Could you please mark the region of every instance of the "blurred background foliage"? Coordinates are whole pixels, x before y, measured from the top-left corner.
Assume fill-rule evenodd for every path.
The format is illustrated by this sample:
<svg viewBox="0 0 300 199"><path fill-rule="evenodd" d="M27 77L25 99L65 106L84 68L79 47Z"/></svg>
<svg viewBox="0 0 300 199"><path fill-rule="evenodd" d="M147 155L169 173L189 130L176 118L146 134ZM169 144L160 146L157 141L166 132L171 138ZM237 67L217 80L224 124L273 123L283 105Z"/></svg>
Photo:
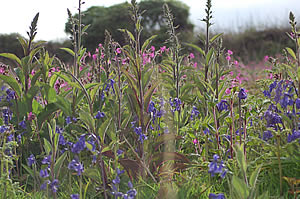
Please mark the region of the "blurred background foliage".
<svg viewBox="0 0 300 199"><path fill-rule="evenodd" d="M226 32L223 37L223 46L233 51L236 58L243 61L246 64L250 62L260 62L266 55L271 56L275 56L281 53L281 49L285 47L294 48L286 33L290 31L289 28L279 27L269 27L260 31L254 27L250 27L242 32L235 33ZM166 25L163 18L163 12L162 8L164 3L167 2L175 18L174 24L178 26L177 31L181 42L193 43L203 47L204 44L200 42L198 38L204 36L204 31L200 30L195 31L195 27L189 19L189 7L180 1L174 0L144 0L139 3L140 9L144 10L142 24L143 28L142 39L143 41L153 35L158 35L153 44L156 48L160 47L165 42L168 37ZM103 43L105 38L105 30L109 31L113 39L122 45L126 43L124 35L117 29L127 29L133 32L134 24L130 23L130 14L128 10L130 3L121 3L109 7L95 6L89 8L83 12L82 23L91 25L87 31L87 35L84 36L82 41L87 50L93 52L99 43ZM23 55L17 38L20 36L17 32L10 34L0 34L0 52L8 52L13 53L20 57ZM44 45L51 55L55 55L64 62L69 62L71 58L67 53L59 49L62 47L72 47L71 40L67 39L62 41L49 41ZM65 25L65 32L71 36L70 25L68 20ZM0 57L0 62L10 64L8 60ZM212 35L217 33L213 31Z"/></svg>

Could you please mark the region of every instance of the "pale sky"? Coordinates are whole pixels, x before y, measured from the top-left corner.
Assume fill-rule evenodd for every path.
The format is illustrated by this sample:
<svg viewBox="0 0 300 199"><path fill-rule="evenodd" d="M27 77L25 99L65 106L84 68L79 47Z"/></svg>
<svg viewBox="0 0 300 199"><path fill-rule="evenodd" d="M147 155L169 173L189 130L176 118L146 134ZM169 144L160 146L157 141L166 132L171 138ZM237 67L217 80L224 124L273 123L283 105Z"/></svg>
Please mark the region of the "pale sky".
<svg viewBox="0 0 300 199"><path fill-rule="evenodd" d="M58 40L68 37L64 32L64 26L67 19L67 8L69 8L74 14L78 5L78 0L0 0L0 33L8 33L17 32L25 36L31 21L37 12L41 12L38 23L38 30L37 39L48 40ZM289 11L293 11L300 24L300 0L212 0L213 5L212 9L214 18L213 19L214 24L213 28L217 31L236 31L242 28L253 25L262 26L268 26L285 24L288 25L288 15ZM198 20L205 16L204 12L206 0L181 0L190 7L190 20L197 26L196 30L204 24ZM85 3L82 7L83 11L92 6L110 6L114 4L125 2L127 0L85 0Z"/></svg>

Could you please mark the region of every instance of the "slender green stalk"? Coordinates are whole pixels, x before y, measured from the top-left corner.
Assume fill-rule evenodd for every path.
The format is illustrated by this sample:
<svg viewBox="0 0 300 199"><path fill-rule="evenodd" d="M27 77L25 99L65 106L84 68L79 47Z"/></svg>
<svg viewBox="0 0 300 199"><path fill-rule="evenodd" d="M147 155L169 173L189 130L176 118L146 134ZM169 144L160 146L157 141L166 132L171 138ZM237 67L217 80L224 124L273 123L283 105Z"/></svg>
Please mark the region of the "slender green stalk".
<svg viewBox="0 0 300 199"><path fill-rule="evenodd" d="M280 144L281 140L280 135L276 135L277 139L277 154L278 164L279 172L280 188L280 196L283 196L283 192L282 177L282 170L281 157Z"/></svg>

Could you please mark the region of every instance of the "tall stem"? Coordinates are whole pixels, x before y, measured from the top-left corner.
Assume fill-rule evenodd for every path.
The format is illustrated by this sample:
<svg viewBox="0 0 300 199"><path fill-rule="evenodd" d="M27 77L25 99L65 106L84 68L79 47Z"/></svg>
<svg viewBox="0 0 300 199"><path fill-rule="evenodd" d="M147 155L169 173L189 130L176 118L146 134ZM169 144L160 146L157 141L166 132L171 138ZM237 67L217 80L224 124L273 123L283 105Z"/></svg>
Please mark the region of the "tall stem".
<svg viewBox="0 0 300 199"><path fill-rule="evenodd" d="M281 138L280 140L280 135L276 135L277 137L277 154L278 162L279 172L280 188L280 196L283 196L283 192L282 179L282 170L281 159L280 144Z"/></svg>

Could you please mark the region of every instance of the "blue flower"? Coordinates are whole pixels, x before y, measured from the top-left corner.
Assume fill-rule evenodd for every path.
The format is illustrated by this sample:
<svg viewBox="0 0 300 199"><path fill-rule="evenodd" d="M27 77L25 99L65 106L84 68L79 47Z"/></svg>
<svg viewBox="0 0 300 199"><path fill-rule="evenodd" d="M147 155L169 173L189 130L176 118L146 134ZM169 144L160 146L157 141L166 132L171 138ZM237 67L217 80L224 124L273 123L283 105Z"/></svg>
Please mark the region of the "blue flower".
<svg viewBox="0 0 300 199"><path fill-rule="evenodd" d="M98 112L94 118L96 119L100 119L104 117L105 117L105 113L103 112L98 111Z"/></svg>
<svg viewBox="0 0 300 199"><path fill-rule="evenodd" d="M241 88L238 94L239 99L246 99L247 97L247 93L246 93L244 88Z"/></svg>
<svg viewBox="0 0 300 199"><path fill-rule="evenodd" d="M124 151L120 149L117 150L117 155L119 156L123 154Z"/></svg>
<svg viewBox="0 0 300 199"><path fill-rule="evenodd" d="M222 100L216 105L219 112L222 112L224 110L228 110L228 102L226 100Z"/></svg>
<svg viewBox="0 0 300 199"><path fill-rule="evenodd" d="M112 88L112 93L115 93L114 86L115 81L112 79L108 79L108 82L104 85L106 85L104 91L107 92Z"/></svg>
<svg viewBox="0 0 300 199"><path fill-rule="evenodd" d="M20 122L19 125L21 128L26 129L27 129L26 124L26 122L24 120Z"/></svg>
<svg viewBox="0 0 300 199"><path fill-rule="evenodd" d="M270 98L271 97L271 93L269 91L265 90L264 89L263 93L265 97L269 97Z"/></svg>
<svg viewBox="0 0 300 199"><path fill-rule="evenodd" d="M192 121L194 118L195 117L199 117L197 116L201 113L197 110L197 108L198 107L194 106L193 107L190 118L191 118Z"/></svg>
<svg viewBox="0 0 300 199"><path fill-rule="evenodd" d="M277 81L274 81L271 85L270 83L269 89L269 93L271 93L274 88L276 88L277 84Z"/></svg>
<svg viewBox="0 0 300 199"><path fill-rule="evenodd" d="M77 158L73 159L70 163L69 162L68 169L73 170L75 170L77 173L77 175L81 175L83 173L84 169L84 168L83 164L80 163L78 159L79 158Z"/></svg>
<svg viewBox="0 0 300 199"><path fill-rule="evenodd" d="M0 133L3 133L7 131L8 130L8 126L7 128L4 124L3 126L0 126Z"/></svg>
<svg viewBox="0 0 300 199"><path fill-rule="evenodd" d="M225 195L222 193L218 194L210 193L209 195L209 199L226 199Z"/></svg>
<svg viewBox="0 0 300 199"><path fill-rule="evenodd" d="M299 138L300 138L300 131L297 131L293 130L293 133L288 135L287 140L288 144L289 143Z"/></svg>
<svg viewBox="0 0 300 199"><path fill-rule="evenodd" d="M267 130L269 131L264 131L263 134L263 138L261 138L265 141L267 141L274 136L273 135L271 132L271 131Z"/></svg>
<svg viewBox="0 0 300 199"><path fill-rule="evenodd" d="M51 183L50 180L46 180L41 186L40 188L41 190L45 190L47 187L47 185Z"/></svg>
<svg viewBox="0 0 300 199"><path fill-rule="evenodd" d="M79 194L72 194L71 197L71 199L79 199L79 197L80 199Z"/></svg>
<svg viewBox="0 0 300 199"><path fill-rule="evenodd" d="M295 101L296 107L298 109L300 109L300 99L298 97Z"/></svg>
<svg viewBox="0 0 300 199"><path fill-rule="evenodd" d="M209 168L208 173L210 173L212 177L216 175L214 174L220 173L222 178L224 178L227 172L223 163L223 162L222 160L218 166L218 162L219 156L215 154L213 157L213 161L209 164Z"/></svg>
<svg viewBox="0 0 300 199"><path fill-rule="evenodd" d="M78 142L74 144L73 145L71 151L74 153L78 154L83 150L84 150L86 146L85 141L85 137L84 135L80 137Z"/></svg>
<svg viewBox="0 0 300 199"><path fill-rule="evenodd" d="M42 164L46 164L50 165L51 161L51 155L44 157L43 161L42 159Z"/></svg>
<svg viewBox="0 0 300 199"><path fill-rule="evenodd" d="M13 90L7 89L6 92L7 95L6 100L9 102L15 98L15 92Z"/></svg>
<svg viewBox="0 0 300 199"><path fill-rule="evenodd" d="M36 162L36 160L33 154L31 154L28 158L28 166L31 167L33 163L34 165Z"/></svg>
<svg viewBox="0 0 300 199"><path fill-rule="evenodd" d="M182 103L180 99L178 98L174 98L173 101L171 97L169 100L169 102L171 106L173 114L175 111L180 111L181 106L180 106Z"/></svg>
<svg viewBox="0 0 300 199"><path fill-rule="evenodd" d="M44 178L49 177L49 175L47 169L48 171L47 167L46 169L43 170L43 168L40 172L40 177Z"/></svg>
<svg viewBox="0 0 300 199"><path fill-rule="evenodd" d="M69 115L65 120L67 125L71 123L71 119Z"/></svg>
<svg viewBox="0 0 300 199"><path fill-rule="evenodd" d="M58 183L60 182L56 179L55 178L51 184L50 183L50 187L52 191L52 192L56 193L58 188Z"/></svg>

